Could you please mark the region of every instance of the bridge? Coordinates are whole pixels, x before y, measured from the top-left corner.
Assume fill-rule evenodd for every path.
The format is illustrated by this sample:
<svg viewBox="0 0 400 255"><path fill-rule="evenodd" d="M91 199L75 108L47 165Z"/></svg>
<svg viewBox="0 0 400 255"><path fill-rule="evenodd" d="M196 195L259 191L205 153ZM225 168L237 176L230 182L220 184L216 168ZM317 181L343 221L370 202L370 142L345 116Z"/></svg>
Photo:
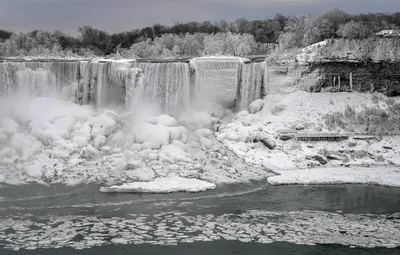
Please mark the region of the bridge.
<svg viewBox="0 0 400 255"><path fill-rule="evenodd" d="M300 141L340 141L347 140L351 138L358 140L371 140L376 138L379 136L395 136L400 134L376 134L366 133L344 132L333 133L324 132L299 132L295 130L282 130L279 132L279 136L292 136L295 140Z"/></svg>

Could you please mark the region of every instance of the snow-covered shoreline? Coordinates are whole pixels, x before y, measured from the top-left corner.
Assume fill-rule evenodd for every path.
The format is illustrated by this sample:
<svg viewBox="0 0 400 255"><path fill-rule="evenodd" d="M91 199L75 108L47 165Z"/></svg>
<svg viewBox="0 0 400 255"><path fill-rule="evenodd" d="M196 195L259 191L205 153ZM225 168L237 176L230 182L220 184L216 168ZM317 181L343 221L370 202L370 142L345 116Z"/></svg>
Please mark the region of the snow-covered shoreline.
<svg viewBox="0 0 400 255"><path fill-rule="evenodd" d="M370 168L354 167L350 168L336 167L306 169L288 170L275 170L274 172L280 175L269 177L267 182L272 185L325 185L356 184L375 185L400 188L400 166L386 167L377 167L371 166Z"/></svg>

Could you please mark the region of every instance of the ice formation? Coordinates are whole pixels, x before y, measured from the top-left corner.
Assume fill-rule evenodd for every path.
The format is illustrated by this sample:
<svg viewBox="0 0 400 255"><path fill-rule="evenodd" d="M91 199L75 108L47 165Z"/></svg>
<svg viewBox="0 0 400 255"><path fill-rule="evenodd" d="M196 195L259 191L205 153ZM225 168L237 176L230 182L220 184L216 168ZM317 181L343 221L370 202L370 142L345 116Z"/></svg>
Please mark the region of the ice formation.
<svg viewBox="0 0 400 255"><path fill-rule="evenodd" d="M82 249L105 245L117 244L177 245L182 243L205 242L224 240L260 243L287 242L301 245L336 244L354 247L368 248L381 247L394 248L400 246L399 214L384 215L362 214L345 214L315 211L304 211L280 212L257 210L253 210L240 213L194 215L178 212L164 212L153 214L130 214L125 218L117 217L107 218L99 216L47 216L38 218L30 217L25 219L18 215L0 220L0 238L5 241L1 244L6 248L14 250L25 249L29 250L67 247Z"/></svg>
<svg viewBox="0 0 400 255"><path fill-rule="evenodd" d="M322 165L316 158L324 159L328 166L376 164L398 164L399 151L396 142L399 138L395 136L371 143L365 140L334 143L320 143L316 144L298 143L289 136L286 141L279 139L281 130L320 132L342 132L344 125L352 125L366 114L365 109L379 116L384 116L397 107L397 101L373 94L349 93L313 94L300 91L287 94L269 94L260 100L268 85L265 62L256 63L237 58L197 58L188 63L184 62L161 63L126 61L110 61L4 62L0 63L1 98L0 105L0 182L16 184L29 182L60 183L105 183L111 185L136 182L147 182L172 176L190 179L199 179L213 183L227 183L266 178L273 175L269 170L275 170L317 167ZM350 127L356 131L365 130L365 123ZM236 104L237 115L228 109ZM343 174L336 182L346 182ZM337 116L348 119L341 123ZM397 122L387 122L392 128ZM355 178L355 172L348 172ZM203 104L196 103L200 98ZM388 185L398 186L395 182Z"/></svg>

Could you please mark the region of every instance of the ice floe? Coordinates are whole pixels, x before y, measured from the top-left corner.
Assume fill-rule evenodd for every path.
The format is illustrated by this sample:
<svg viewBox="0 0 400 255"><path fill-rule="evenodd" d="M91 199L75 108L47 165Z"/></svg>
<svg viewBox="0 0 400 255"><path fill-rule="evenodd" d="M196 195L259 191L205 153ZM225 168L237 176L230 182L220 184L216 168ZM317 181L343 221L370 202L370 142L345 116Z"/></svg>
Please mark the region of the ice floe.
<svg viewBox="0 0 400 255"><path fill-rule="evenodd" d="M120 185L113 186L107 187L101 187L100 190L102 192L126 192L159 193L184 192L198 192L217 188L215 184L200 180L196 179L190 179L178 177L167 177L165 178L157 178L152 181L148 182L139 182L127 183Z"/></svg>
<svg viewBox="0 0 400 255"><path fill-rule="evenodd" d="M394 248L400 246L400 213L385 215L359 214L345 214L316 211L304 211L282 212L252 210L237 214L230 214L216 215L210 214L194 216L179 212L163 212L150 215L144 214L131 214L124 218L118 217L105 218L93 216L49 216L24 218L19 216L0 219L0 238L4 247L8 249L17 250L21 249L56 248L69 247L77 249L82 249L105 245L116 244L176 245L182 243L205 242L223 240L234 240L242 242L264 243L281 242L287 242L306 245L325 244L337 244L355 247L369 248L380 247Z"/></svg>

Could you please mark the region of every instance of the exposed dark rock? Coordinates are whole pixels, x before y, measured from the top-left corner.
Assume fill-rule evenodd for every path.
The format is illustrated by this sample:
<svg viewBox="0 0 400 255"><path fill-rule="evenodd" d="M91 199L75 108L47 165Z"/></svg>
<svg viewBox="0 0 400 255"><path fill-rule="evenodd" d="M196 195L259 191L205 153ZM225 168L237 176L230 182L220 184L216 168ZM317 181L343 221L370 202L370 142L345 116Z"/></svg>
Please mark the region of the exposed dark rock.
<svg viewBox="0 0 400 255"><path fill-rule="evenodd" d="M346 91L369 92L380 92L388 96L396 96L400 95L400 62L391 62L387 61L375 62L369 61L371 62L342 61L337 61L315 62L309 65L308 70L302 75L306 75L316 70L319 72L319 79L311 90L313 92L331 92Z"/></svg>
<svg viewBox="0 0 400 255"><path fill-rule="evenodd" d="M280 134L279 137L282 141L287 141L293 139L295 136L295 134L291 133L283 133L285 134Z"/></svg>
<svg viewBox="0 0 400 255"><path fill-rule="evenodd" d="M273 138L265 134L261 134L256 140L264 144L265 146L271 150L273 150L276 146L276 144Z"/></svg>
<svg viewBox="0 0 400 255"><path fill-rule="evenodd" d="M318 161L320 164L324 165L328 163L328 159L324 156L319 154L315 154L317 155L314 155L306 158L311 159Z"/></svg>

